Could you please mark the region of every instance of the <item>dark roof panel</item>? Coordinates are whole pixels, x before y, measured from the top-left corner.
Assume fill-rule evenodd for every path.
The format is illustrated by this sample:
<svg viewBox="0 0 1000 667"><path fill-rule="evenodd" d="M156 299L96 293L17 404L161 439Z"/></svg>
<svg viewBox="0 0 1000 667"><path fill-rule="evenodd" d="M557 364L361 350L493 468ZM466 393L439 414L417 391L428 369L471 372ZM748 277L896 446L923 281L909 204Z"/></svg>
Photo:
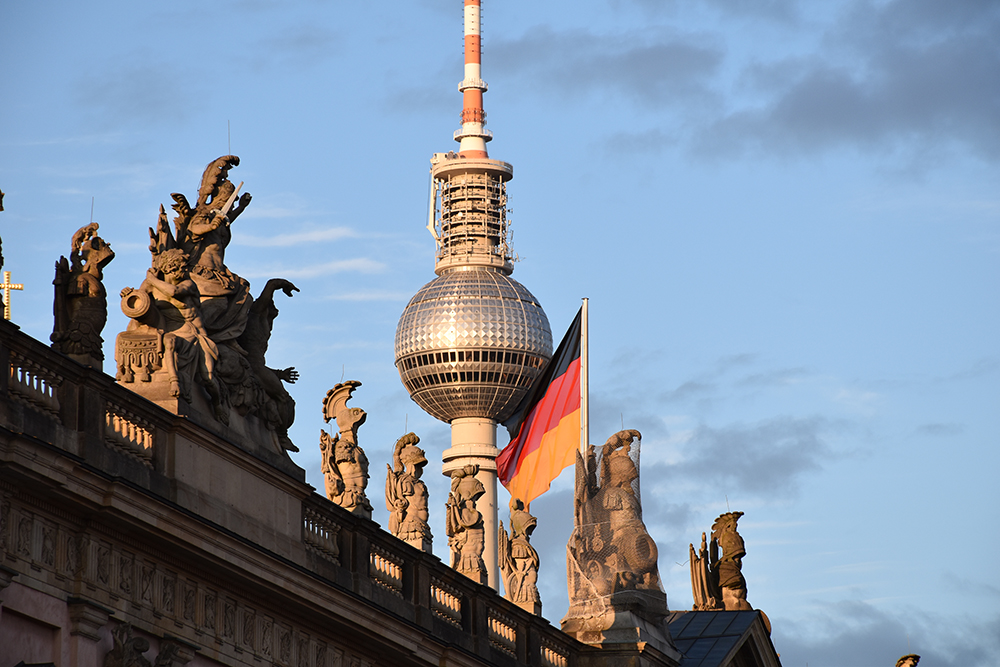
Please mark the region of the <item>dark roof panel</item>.
<svg viewBox="0 0 1000 667"><path fill-rule="evenodd" d="M676 647L682 654L681 667L719 667L730 653L744 640L746 634L757 617L757 611L692 611L692 612L673 612L668 619L669 630Z"/></svg>

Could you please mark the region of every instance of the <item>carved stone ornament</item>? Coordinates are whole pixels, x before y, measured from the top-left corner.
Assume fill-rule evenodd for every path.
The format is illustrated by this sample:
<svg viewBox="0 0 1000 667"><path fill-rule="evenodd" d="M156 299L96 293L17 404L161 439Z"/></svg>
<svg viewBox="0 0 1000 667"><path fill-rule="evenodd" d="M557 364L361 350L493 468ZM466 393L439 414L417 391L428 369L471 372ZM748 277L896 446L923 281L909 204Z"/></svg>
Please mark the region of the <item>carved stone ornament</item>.
<svg viewBox="0 0 1000 667"><path fill-rule="evenodd" d="M143 654L150 650L150 641L140 637L133 637L131 624L125 623L114 628L112 632L113 642L113 648L106 655L103 663L104 667L152 667L151 663Z"/></svg>
<svg viewBox="0 0 1000 667"><path fill-rule="evenodd" d="M50 337L53 348L83 364L101 368L104 358L102 332L107 320L107 296L103 281L103 269L116 257L110 246L97 233L99 223L91 223L76 232L72 237L70 261L63 256L55 265L54 293L54 328Z"/></svg>
<svg viewBox="0 0 1000 667"><path fill-rule="evenodd" d="M347 404L355 389L362 384L358 381L346 381L338 384L328 392L323 402L323 415L326 422L335 421L339 431L331 437L327 432L321 429L320 446L322 457L321 470L324 476L327 497L336 504L359 516L370 519L372 514L372 507L365 494L369 476L368 471L369 463L364 451L357 445L357 430L366 420L367 414L362 408L348 408Z"/></svg>
<svg viewBox="0 0 1000 667"><path fill-rule="evenodd" d="M170 641L160 641L160 648L153 664L143 655L150 651L150 642L143 637L133 637L133 629L130 623L123 623L112 629L113 647L106 655L103 663L104 667L172 667L176 664L183 664L189 661L181 658L179 645Z"/></svg>
<svg viewBox="0 0 1000 667"><path fill-rule="evenodd" d="M162 205L156 229L150 229L151 267L138 288L127 287L121 291L121 308L130 321L126 331L119 334L116 341L116 380L125 386L175 412L242 431L253 442L269 434L273 451L297 450L286 434L294 418L294 403L281 382L293 383L299 376L293 367L280 370L268 368L264 359L277 309L272 298L278 289L290 297L297 289L289 280L270 279L255 302L248 283L225 266L225 251L232 237L231 225L252 201L248 192L237 198L238 189L228 178L229 171L239 164L239 157L228 155L213 161L205 170L196 203L192 206L183 194L173 193L175 215L172 232Z"/></svg>
<svg viewBox="0 0 1000 667"><path fill-rule="evenodd" d="M639 473L637 464L639 431L625 430L612 435L603 446L599 461L592 444L588 448L586 461L577 453L574 530L567 547L568 588L570 607L562 622L563 630L588 643L653 641L664 650L673 650L663 621L667 613L666 598L661 585L657 565L657 549L642 520L638 485ZM653 632L647 640L642 633Z"/></svg>
<svg viewBox="0 0 1000 667"><path fill-rule="evenodd" d="M537 615L541 614L541 602L537 586L539 559L538 553L529 542L530 536L537 524L537 519L528 512L520 499L512 498L509 503L511 528L509 536L501 520L498 533L499 564L504 584L504 597L527 611Z"/></svg>
<svg viewBox="0 0 1000 667"><path fill-rule="evenodd" d="M689 545L689 551L694 609L702 611L723 609L733 611L752 610L751 605L747 601L747 585L742 573L742 559L746 554L744 542L737 530L737 523L743 512L729 512L718 516L712 527L711 541L707 543L706 536L703 532L700 550L696 552L693 545ZM722 557L718 553L721 546Z"/></svg>
<svg viewBox="0 0 1000 667"><path fill-rule="evenodd" d="M476 501L486 492L483 484L475 477L479 469L478 465L468 465L451 472L451 490L446 506L446 529L449 540L452 567L476 582L486 584L488 580L486 567L482 557L485 543L485 534L483 517L476 507Z"/></svg>
<svg viewBox="0 0 1000 667"><path fill-rule="evenodd" d="M419 439L414 433L409 433L400 438L394 446L392 467L387 466L386 495L386 508L390 512L389 529L393 535L417 548L432 553L432 536L428 522L428 490L426 484L420 479L423 470L428 462L422 449L417 446Z"/></svg>

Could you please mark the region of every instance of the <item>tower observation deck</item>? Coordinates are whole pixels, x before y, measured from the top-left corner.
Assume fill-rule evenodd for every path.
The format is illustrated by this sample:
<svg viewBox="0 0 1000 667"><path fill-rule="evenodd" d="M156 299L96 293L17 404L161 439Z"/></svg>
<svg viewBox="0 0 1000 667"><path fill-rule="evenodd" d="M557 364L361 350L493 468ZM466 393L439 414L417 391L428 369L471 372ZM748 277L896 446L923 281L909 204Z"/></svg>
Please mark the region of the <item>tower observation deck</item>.
<svg viewBox="0 0 1000 667"><path fill-rule="evenodd" d="M493 138L487 129L482 97L488 86L481 78L480 0L464 0L465 77L458 87L463 96L462 126L453 136L459 143L459 152L435 153L431 160L432 185L428 226L436 242L435 278L418 291L403 311L395 336L395 362L402 381L413 400L429 414L452 425L452 447L444 452L442 472L446 475L468 465L478 465L477 477L487 491L476 504L484 518L486 579L482 582L497 588L496 425L511 414L552 355L552 337L547 318L538 300L522 285L509 276L513 270L509 236L507 184L513 177L513 165L489 158L485 144Z"/></svg>

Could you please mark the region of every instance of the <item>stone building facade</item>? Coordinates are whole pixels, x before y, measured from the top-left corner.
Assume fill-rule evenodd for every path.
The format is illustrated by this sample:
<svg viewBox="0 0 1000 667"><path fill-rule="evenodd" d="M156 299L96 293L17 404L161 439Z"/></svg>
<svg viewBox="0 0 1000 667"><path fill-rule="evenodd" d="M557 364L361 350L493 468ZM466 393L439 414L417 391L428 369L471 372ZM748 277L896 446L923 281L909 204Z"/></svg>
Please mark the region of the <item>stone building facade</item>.
<svg viewBox="0 0 1000 667"><path fill-rule="evenodd" d="M0 422L0 667L31 665L281 666L311 667L527 665L543 667L585 667L591 665L779 665L757 612L711 612L731 615L728 643L706 662L708 644L723 646L706 626L694 633L696 611L675 615L686 657L679 662L640 646L589 647L450 568L433 555L406 544L372 522L337 507L306 484L304 471L282 454L229 439L159 407L118 384L102 372L80 364L28 336L10 322L0 325Z"/></svg>

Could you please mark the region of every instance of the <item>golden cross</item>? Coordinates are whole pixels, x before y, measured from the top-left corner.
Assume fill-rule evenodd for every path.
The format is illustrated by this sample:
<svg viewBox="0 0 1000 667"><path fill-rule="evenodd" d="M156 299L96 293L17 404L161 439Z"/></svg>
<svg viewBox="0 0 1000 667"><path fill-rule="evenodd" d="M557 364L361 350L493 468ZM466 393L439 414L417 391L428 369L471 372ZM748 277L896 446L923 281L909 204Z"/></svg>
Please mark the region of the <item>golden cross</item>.
<svg viewBox="0 0 1000 667"><path fill-rule="evenodd" d="M11 271L4 271L3 273L4 279L2 284L0 284L0 288L3 292L4 310L4 320L11 320L11 308L10 304L11 290L23 290L24 288L23 284L15 284L11 283Z"/></svg>

